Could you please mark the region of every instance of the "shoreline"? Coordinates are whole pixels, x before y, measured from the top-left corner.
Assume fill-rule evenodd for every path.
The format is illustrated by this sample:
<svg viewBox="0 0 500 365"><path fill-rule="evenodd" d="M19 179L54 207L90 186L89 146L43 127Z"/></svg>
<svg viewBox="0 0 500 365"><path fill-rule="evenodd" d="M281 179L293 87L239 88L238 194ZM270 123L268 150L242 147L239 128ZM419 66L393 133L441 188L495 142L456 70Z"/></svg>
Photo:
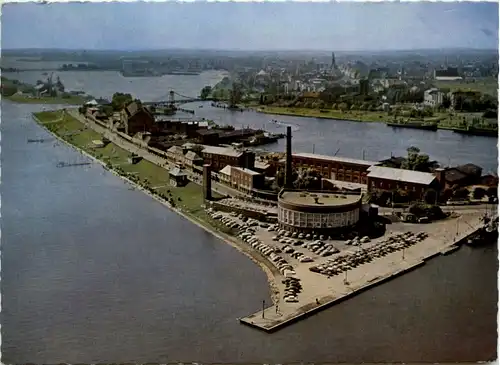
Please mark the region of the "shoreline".
<svg viewBox="0 0 500 365"><path fill-rule="evenodd" d="M165 200L144 188L140 184L130 180L112 168L108 168L105 163L82 148L71 143L50 130L42 123L33 112L34 120L56 138L73 148L82 154L99 163L106 169L146 194L174 212L231 246L246 256L261 268L266 275L271 297L272 305L276 307L276 313L264 318L264 312L274 312L270 306L253 314L236 319L241 323L269 332L276 330L286 325L291 324L310 315L356 295L419 266L431 257L441 254L443 255L451 253L456 249L452 247L462 241L453 236L451 242L434 237L429 239L424 245L407 251L408 257L402 261L394 256L381 259L360 269L353 269L350 273L350 284L341 283L342 277L336 277L328 281L323 277L319 277L309 271L307 266L301 266L296 269L299 277L305 283L318 283L303 292L305 299L299 306L282 301L282 286L280 282L283 277L272 265L271 261L258 251L253 249L233 236L221 232L209 222L204 222L179 208L173 207ZM84 120L75 116L71 116L80 124L101 135L97 130L92 127L92 121ZM117 143L112 141L112 145L129 152L128 147L122 147L119 139Z"/></svg>
<svg viewBox="0 0 500 365"><path fill-rule="evenodd" d="M76 145L72 144L48 129L37 117L33 112L32 117L39 126L57 139L93 161L98 163L106 170L125 181L146 195L155 200L173 212L204 230L235 249L247 257L256 264L265 273L270 291L272 303L276 305L279 301L279 290L277 284L278 277L274 270L269 267L265 258L259 257L261 254L252 252L246 247L238 242L230 236L218 231L216 228L208 227L195 218L185 213L180 209L172 206L169 202L148 191L138 184L117 172L113 168L108 168L104 162Z"/></svg>
<svg viewBox="0 0 500 365"><path fill-rule="evenodd" d="M81 105L91 99L80 98L76 99L74 97L65 99L65 98L54 97L46 98L40 98L32 97L32 98L22 95L13 95L11 96L2 96L2 99L8 100L11 102L19 104L28 104L51 105L62 105L77 106Z"/></svg>
<svg viewBox="0 0 500 365"><path fill-rule="evenodd" d="M331 120L340 121L346 121L360 123L379 123L384 124L391 123L386 120L382 118L379 120L370 120L354 119L347 114L346 113L346 117L337 117L322 115L308 115L297 112L277 111L268 111L254 106L250 106L246 108L248 108L262 114L273 115L278 115L295 117L304 118L311 118ZM463 128L447 124L442 124L437 120L437 130L459 131L457 132L463 131ZM471 134L469 135L478 136L483 136L480 134ZM422 128L413 128L415 129L424 130L428 129Z"/></svg>

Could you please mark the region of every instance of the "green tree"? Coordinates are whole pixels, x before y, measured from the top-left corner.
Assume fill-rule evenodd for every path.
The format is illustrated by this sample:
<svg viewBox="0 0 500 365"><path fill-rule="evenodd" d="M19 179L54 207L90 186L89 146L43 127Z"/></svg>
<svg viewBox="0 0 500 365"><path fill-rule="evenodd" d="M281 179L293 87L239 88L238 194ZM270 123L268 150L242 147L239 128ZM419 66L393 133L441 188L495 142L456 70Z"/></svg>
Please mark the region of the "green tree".
<svg viewBox="0 0 500 365"><path fill-rule="evenodd" d="M412 146L407 149L407 156L403 162L401 166L402 169L412 170L424 172L429 172L429 156L425 154L421 154L419 148Z"/></svg>
<svg viewBox="0 0 500 365"><path fill-rule="evenodd" d="M240 86L235 83L233 83L233 87L231 91L230 90L229 102L229 106L232 107L237 107L238 104L241 100L242 95L241 88Z"/></svg>
<svg viewBox="0 0 500 365"><path fill-rule="evenodd" d="M212 87L210 86L205 86L201 91L200 95L201 99L206 100L212 91Z"/></svg>
<svg viewBox="0 0 500 365"><path fill-rule="evenodd" d="M443 98L442 105L441 103L442 108L446 109L450 108L451 104L451 99L446 95L444 95Z"/></svg>
<svg viewBox="0 0 500 365"><path fill-rule="evenodd" d="M111 104L113 108L113 110L117 111L121 110L125 107L131 102L133 101L133 98L131 94L127 94L118 92L114 94L113 93Z"/></svg>
<svg viewBox="0 0 500 365"><path fill-rule="evenodd" d="M436 203L438 194L437 193L434 189L430 189L426 191L424 195L424 201L428 204L434 204Z"/></svg>
<svg viewBox="0 0 500 365"><path fill-rule="evenodd" d="M498 188L496 187L489 187L486 192L487 196L490 197L497 197L498 195Z"/></svg>
<svg viewBox="0 0 500 365"><path fill-rule="evenodd" d="M110 117L113 113L113 107L110 105L104 105L99 109L108 117Z"/></svg>
<svg viewBox="0 0 500 365"><path fill-rule="evenodd" d="M456 199L466 199L468 198L470 193L468 189L464 187L461 187L453 192L453 197Z"/></svg>
<svg viewBox="0 0 500 365"><path fill-rule="evenodd" d="M338 109L341 111L346 111L348 109L348 105L344 102L342 104L341 102L338 106Z"/></svg>
<svg viewBox="0 0 500 365"><path fill-rule="evenodd" d="M487 193L487 192L484 188L478 187L474 189L473 194L473 198L476 199L481 199L485 197Z"/></svg>

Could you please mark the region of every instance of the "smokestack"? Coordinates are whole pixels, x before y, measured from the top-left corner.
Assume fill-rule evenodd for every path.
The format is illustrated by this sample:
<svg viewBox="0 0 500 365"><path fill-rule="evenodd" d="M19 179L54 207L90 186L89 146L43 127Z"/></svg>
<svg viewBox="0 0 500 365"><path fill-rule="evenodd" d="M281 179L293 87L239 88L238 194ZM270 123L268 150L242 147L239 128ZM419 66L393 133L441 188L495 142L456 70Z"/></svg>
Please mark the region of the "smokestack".
<svg viewBox="0 0 500 365"><path fill-rule="evenodd" d="M211 176L211 166L210 164L207 164L203 165L203 188L204 200L212 200Z"/></svg>
<svg viewBox="0 0 500 365"><path fill-rule="evenodd" d="M292 174L292 146L291 142L292 136L292 131L291 126L287 126L286 141L286 155L285 176L285 182L284 187L289 189L293 187Z"/></svg>

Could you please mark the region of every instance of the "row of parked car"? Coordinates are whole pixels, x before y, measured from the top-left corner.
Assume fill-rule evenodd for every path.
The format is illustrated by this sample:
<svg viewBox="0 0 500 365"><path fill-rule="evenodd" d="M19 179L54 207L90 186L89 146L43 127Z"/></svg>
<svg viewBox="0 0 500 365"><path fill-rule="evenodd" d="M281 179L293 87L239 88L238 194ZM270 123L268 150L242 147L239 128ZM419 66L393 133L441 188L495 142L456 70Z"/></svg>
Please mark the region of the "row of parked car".
<svg viewBox="0 0 500 365"><path fill-rule="evenodd" d="M324 264L319 265L309 268L310 271L329 276L334 276L371 261L377 258L385 256L389 254L409 247L427 238L428 234L424 232L416 234L410 232L406 232L395 236L389 237L383 241L366 249L362 249L352 253L348 253L344 255L338 256Z"/></svg>
<svg viewBox="0 0 500 365"><path fill-rule="evenodd" d="M293 232L287 231L282 229L280 230L277 229L277 224L274 229L277 230L278 236L283 236L289 238L295 238L303 240L318 240L316 239L323 240L330 240L333 239L329 236L312 234L308 234Z"/></svg>
<svg viewBox="0 0 500 365"><path fill-rule="evenodd" d="M283 296L284 302L294 303L298 302L298 294L302 291L302 287L300 281L291 265L279 254L283 252L279 247L271 247L260 240L255 235L257 226L268 229L270 232L278 227L275 225L271 225L250 219L245 219L245 217L235 214L225 215L211 209L208 209L209 215L213 218L219 220L227 226L231 228L239 228L238 236L241 240L260 252L278 269L285 278L283 281L285 285L285 291ZM304 262L309 262L301 252L292 256ZM235 219L235 217L245 222L240 225Z"/></svg>
<svg viewBox="0 0 500 365"><path fill-rule="evenodd" d="M286 278L281 282L285 285L285 289L283 297L284 301L290 303L294 303L298 302L298 295L302 290L302 286L299 279L294 277L289 277L291 278Z"/></svg>
<svg viewBox="0 0 500 365"><path fill-rule="evenodd" d="M283 251L299 261L299 262L304 263L313 262L314 260L310 257L305 255L301 252L296 250L292 247L288 245L284 245L282 249Z"/></svg>
<svg viewBox="0 0 500 365"><path fill-rule="evenodd" d="M296 251L290 247L291 245L306 248L310 251L320 256L325 257L330 256L341 251L330 243L326 243L320 240L316 240L311 242L305 242L299 239L287 238L279 235L272 238L277 241L286 245L282 248L286 253L285 248L290 252ZM310 262L309 260L303 262Z"/></svg>
<svg viewBox="0 0 500 365"><path fill-rule="evenodd" d="M231 228L236 229L240 228L240 224L235 220L231 218L209 208L207 211L208 211L208 213L213 219L218 220L228 227Z"/></svg>
<svg viewBox="0 0 500 365"><path fill-rule="evenodd" d="M357 236L351 240L349 240L345 241L345 244L348 245L359 246L362 244L370 242L372 240L367 236L365 236L361 238Z"/></svg>

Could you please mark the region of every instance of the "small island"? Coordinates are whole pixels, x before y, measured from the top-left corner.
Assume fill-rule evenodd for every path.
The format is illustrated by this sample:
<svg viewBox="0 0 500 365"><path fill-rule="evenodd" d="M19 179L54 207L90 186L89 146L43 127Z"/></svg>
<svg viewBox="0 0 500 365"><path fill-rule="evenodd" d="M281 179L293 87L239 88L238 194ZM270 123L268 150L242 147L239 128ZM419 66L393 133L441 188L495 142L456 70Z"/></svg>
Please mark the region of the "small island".
<svg viewBox="0 0 500 365"><path fill-rule="evenodd" d="M80 105L92 99L92 96L88 95L80 91L67 91L58 76L54 82L52 74L44 81L39 79L35 85L27 84L18 80L14 80L1 76L1 91L2 97L13 102L31 104L57 104Z"/></svg>

